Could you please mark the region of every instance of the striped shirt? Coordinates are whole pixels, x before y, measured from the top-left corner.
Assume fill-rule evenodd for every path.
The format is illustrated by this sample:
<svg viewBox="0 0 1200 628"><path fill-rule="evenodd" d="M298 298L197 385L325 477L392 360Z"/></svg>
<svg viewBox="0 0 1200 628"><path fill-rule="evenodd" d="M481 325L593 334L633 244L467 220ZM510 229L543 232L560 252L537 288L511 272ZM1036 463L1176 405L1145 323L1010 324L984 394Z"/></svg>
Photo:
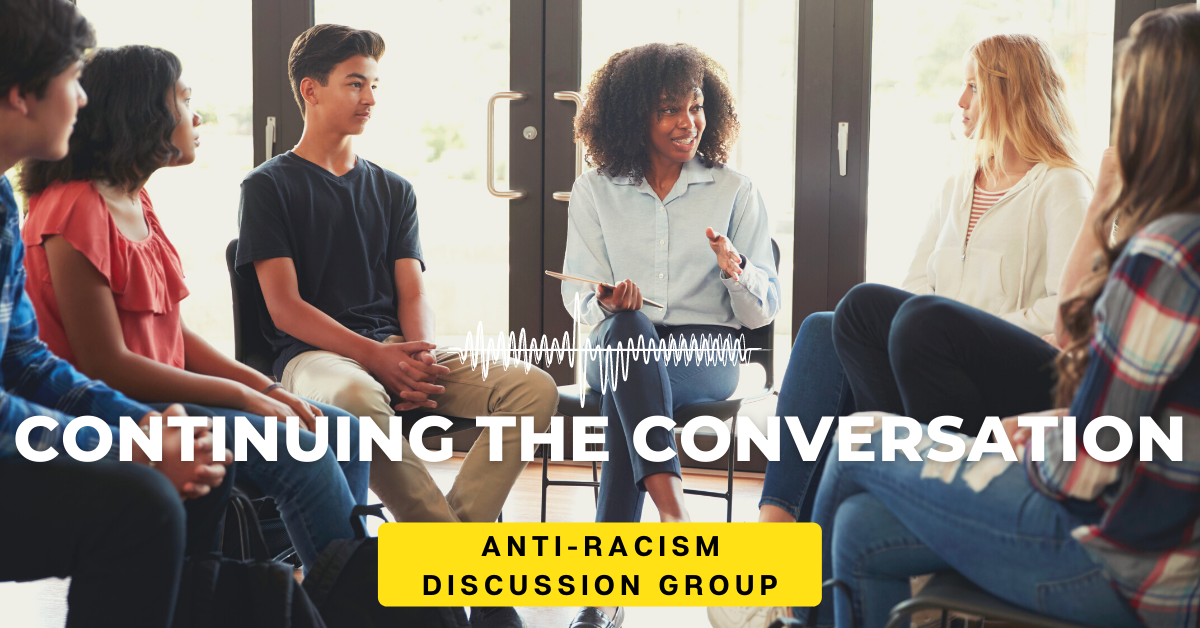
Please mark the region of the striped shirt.
<svg viewBox="0 0 1200 628"><path fill-rule="evenodd" d="M0 175L0 217L4 222L0 235L0 457L16 454L14 436L21 422L32 416L48 416L63 425L74 416L96 416L112 426L113 444L108 457L113 458L118 453L116 428L122 415L138 420L152 409L132 401L99 381L86 378L65 361L52 354L38 337L38 328L33 307L25 291L24 248L19 234L18 219L19 211L7 178ZM35 427L28 440L35 450L51 446L61 452L64 429L48 430ZM85 451L92 451L98 443L98 433L89 427L77 431L76 443Z"/></svg>
<svg viewBox="0 0 1200 628"><path fill-rule="evenodd" d="M1071 533L1105 569L1106 574L1148 627L1197 628L1200 611L1200 360L1194 359L1200 336L1200 215L1177 214L1159 219L1135 235L1115 264L1094 310L1095 327L1087 369L1070 411L1077 419L1077 440L1081 440L1088 422L1099 416L1114 416L1127 423L1134 437L1133 447L1123 460L1107 464L1089 457L1081 443L1077 443L1077 461L1065 461L1060 430L1047 430L1045 462L1025 461L1033 486L1088 523ZM1140 461L1140 417L1149 416L1169 435L1169 417L1181 417L1182 460L1173 462L1155 445L1152 460ZM1104 429L1097 433L1097 444L1106 452L1117 448L1116 430Z"/></svg>
<svg viewBox="0 0 1200 628"><path fill-rule="evenodd" d="M984 191L979 185L975 185L972 197L971 211L966 234L966 241L969 241L972 232L982 215L1004 196L1008 193L1009 189L993 192Z"/></svg>

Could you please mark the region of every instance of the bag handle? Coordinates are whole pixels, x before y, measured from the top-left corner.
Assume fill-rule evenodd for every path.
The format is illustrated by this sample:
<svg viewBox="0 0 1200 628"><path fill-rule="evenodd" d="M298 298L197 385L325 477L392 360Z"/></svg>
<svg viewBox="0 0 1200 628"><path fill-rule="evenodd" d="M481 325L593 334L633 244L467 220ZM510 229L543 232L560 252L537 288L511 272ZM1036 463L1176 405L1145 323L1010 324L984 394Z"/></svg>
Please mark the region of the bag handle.
<svg viewBox="0 0 1200 628"><path fill-rule="evenodd" d="M261 528L261 524L253 505L247 495L235 487L230 498L230 504L237 516L241 534L242 560L251 559L261 562L268 562L272 560ZM249 556L245 555L248 548Z"/></svg>
<svg viewBox="0 0 1200 628"><path fill-rule="evenodd" d="M384 505L380 503L371 505L356 505L352 510L350 516L350 521L355 533L355 538L362 539L367 537L363 517L368 516L374 516L384 520L386 522L390 521L384 513Z"/></svg>

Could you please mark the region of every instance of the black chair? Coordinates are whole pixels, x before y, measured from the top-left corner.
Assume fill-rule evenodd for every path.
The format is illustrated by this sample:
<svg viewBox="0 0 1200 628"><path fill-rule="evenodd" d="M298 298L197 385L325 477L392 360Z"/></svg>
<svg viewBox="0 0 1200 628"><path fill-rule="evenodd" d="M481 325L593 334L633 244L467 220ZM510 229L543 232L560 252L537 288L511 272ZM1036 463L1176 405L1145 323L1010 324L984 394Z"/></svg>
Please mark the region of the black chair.
<svg viewBox="0 0 1200 628"><path fill-rule="evenodd" d="M732 520L733 485L736 445L736 417L743 404L763 399L771 394L774 383L773 352L774 334L774 322L757 329L742 328L739 332L743 348L759 349L751 353L747 362L761 365L766 375L763 388L748 396L685 406L674 413L677 429L681 429L688 422L700 416L712 416L721 419L733 418L730 445L727 454L727 487L724 492L708 491L696 489L683 489L686 494L720 498L727 501L727 522ZM584 394L584 404L580 405L579 389L577 385L559 386L560 399L559 413L569 417L572 412L580 416L599 416L602 397L598 391L587 389ZM592 462L593 481L579 481L551 480L548 475L548 454L543 446L542 456L541 521L546 522L547 490L549 486L569 486L592 487L598 501L597 462ZM772 250L777 272L780 260L780 251L777 243L772 238Z"/></svg>
<svg viewBox="0 0 1200 628"><path fill-rule="evenodd" d="M262 332L259 322L260 312L266 312L266 306L257 279L246 279L235 271L235 262L238 240L235 238L228 244L225 255L232 291L234 338L235 343L234 356L236 360L251 367L269 377L273 378L273 366L277 354Z"/></svg>
<svg viewBox="0 0 1200 628"><path fill-rule="evenodd" d="M988 593L954 571L936 573L917 595L896 605L892 610L886 628L900 628L907 625L909 617L916 612L928 610L941 610L941 628L947 628L950 612L957 612L982 617L985 624L989 621L997 621L1035 628L1085 628L1083 625L1045 616L1013 605Z"/></svg>

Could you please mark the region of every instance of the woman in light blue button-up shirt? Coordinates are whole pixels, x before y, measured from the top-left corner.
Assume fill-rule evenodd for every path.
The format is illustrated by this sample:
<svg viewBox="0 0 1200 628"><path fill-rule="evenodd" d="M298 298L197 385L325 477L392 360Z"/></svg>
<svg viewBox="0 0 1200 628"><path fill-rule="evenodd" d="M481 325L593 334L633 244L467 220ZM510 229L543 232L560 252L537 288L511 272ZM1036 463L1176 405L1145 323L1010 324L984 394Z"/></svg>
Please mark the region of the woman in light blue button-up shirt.
<svg viewBox="0 0 1200 628"><path fill-rule="evenodd" d="M688 45L649 44L617 53L592 77L587 102L578 120L578 136L587 145L589 161L597 167L578 178L571 192L564 273L617 285L615 290L563 283L563 302L581 324L595 326L589 339L594 346L610 347L664 342L707 344L733 342L740 327L758 328L769 323L780 309L780 290L770 240L768 218L756 186L745 176L724 165L739 128L724 70L700 51ZM609 460L604 466L596 521L638 521L645 492L649 492L664 521L687 520L677 456L665 462L646 461L633 451L633 431L646 416L671 416L674 409L694 403L727 399L737 387L738 361L694 354L688 359L644 359L630 363L623 379L624 363L617 359L615 378L608 375L614 354L585 362L589 386L604 393L602 413L610 418L605 434ZM649 430L646 443L656 452L674 447L673 434L661 427ZM645 305L643 297L665 307Z"/></svg>

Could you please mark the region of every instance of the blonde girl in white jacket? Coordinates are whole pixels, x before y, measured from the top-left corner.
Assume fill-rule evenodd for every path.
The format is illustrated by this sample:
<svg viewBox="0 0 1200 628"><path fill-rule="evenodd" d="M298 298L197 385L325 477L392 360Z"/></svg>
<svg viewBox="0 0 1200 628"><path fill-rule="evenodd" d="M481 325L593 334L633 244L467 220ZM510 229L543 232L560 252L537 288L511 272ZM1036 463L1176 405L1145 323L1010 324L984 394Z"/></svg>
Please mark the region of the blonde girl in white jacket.
<svg viewBox="0 0 1200 628"><path fill-rule="evenodd" d="M1039 38L1023 35L997 35L978 42L967 55L965 88L960 99L967 131L975 145L973 166L947 183L935 204L902 290L876 285L858 285L839 304L833 323L833 342L859 409L896 412L926 422L944 414L963 418L962 432L974 435L987 415L1009 416L1029 407L1049 407L1053 385L1051 365L1058 349L1040 339L1054 331L1060 281L1094 192L1090 178L1081 170L1076 130L1066 102L1065 81L1050 47ZM963 359L968 346L975 359Z"/></svg>
<svg viewBox="0 0 1200 628"><path fill-rule="evenodd" d="M1041 337L1053 330L1060 278L1069 251L1078 233L1094 191L1090 178L1082 169L1076 129L1066 102L1065 84L1055 56L1044 41L1027 35L1001 35L984 39L971 48L965 66L965 85L958 104L963 110L964 126L974 145L974 158L969 166L948 180L932 205L927 225L901 289L914 294L936 294L979 308Z"/></svg>
<svg viewBox="0 0 1200 628"><path fill-rule="evenodd" d="M901 289L871 284L858 285L843 299L836 313L813 313L801 325L780 390L777 415L797 416L810 436L823 416L845 416L857 410L886 410L927 422L938 415L907 411L896 381L898 374L928 379L919 360L936 361L929 353L953 352L955 341L995 340L986 359L975 359L968 367L987 369L998 379L1011 377L1007 394L1015 397L1026 391L1050 408L1051 385L1046 383L1057 349L1039 338L1053 330L1060 285L1071 247L1080 232L1093 191L1092 181L1082 168L1077 130L1067 100L1065 75L1047 42L1027 35L998 35L976 42L964 56L964 88L958 103L974 150L971 163L945 183L932 200L928 221ZM812 501L830 441L815 462L802 460L791 438L784 437L779 461L768 463L758 521L811 521ZM789 608L710 608L708 614L715 628L766 628L772 619L793 614ZM950 325L934 310L953 307L968 320L986 319L1002 332L985 340L968 325ZM983 418L946 412L965 419L962 431L974 435ZM893 347L917 358L896 371ZM963 393L979 392L957 380L944 378ZM1026 349L1018 360L1007 348L1018 345ZM997 405L987 413L1009 416ZM925 324L918 334L905 331ZM925 353L908 350L924 345Z"/></svg>

